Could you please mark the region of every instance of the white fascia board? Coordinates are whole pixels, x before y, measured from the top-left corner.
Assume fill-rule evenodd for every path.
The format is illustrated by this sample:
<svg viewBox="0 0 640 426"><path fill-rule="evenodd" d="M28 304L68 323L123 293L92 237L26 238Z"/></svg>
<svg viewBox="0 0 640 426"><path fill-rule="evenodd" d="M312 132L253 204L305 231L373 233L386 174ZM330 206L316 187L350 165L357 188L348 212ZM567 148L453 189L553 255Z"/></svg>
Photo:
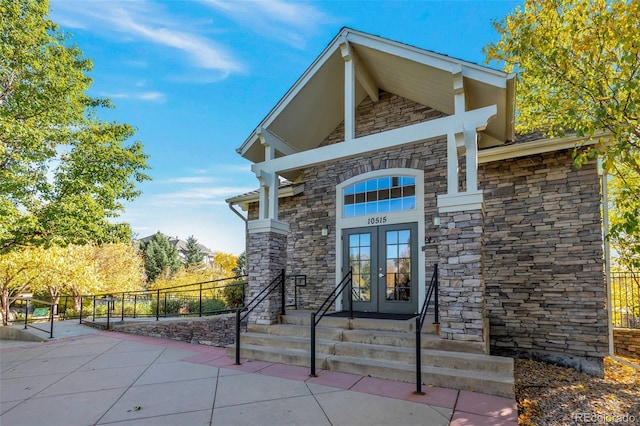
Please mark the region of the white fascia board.
<svg viewBox="0 0 640 426"><path fill-rule="evenodd" d="M248 204L259 201L259 192L253 192L251 193L237 196L225 200L226 203L233 205L239 205L243 210L247 211ZM304 184L297 184L278 189L278 198L285 198L294 196L299 194L304 191Z"/></svg>
<svg viewBox="0 0 640 426"><path fill-rule="evenodd" d="M475 130L484 127L489 119L497 114L497 106L493 105L478 109L400 128L369 135L354 139L348 143L338 143L254 164L251 167L253 172L257 174L261 171L276 173L282 173L339 159L351 157L435 138L450 134L461 133L467 130Z"/></svg>
<svg viewBox="0 0 640 426"><path fill-rule="evenodd" d="M346 32L343 30L335 37L325 49L305 71L302 75L261 122L258 126L258 129L262 127L266 128L276 119L289 103L318 71L337 49L339 49L339 44ZM238 152L242 154L248 151L249 147L257 141L257 132L255 129L250 136L245 141L239 149Z"/></svg>
<svg viewBox="0 0 640 426"><path fill-rule="evenodd" d="M605 132L599 132L590 137L578 137L574 135L560 138L548 138L530 142L518 143L511 145L482 150L478 151L478 163L481 164L538 154L574 148L579 145L585 146L597 144L603 137L606 143L611 135Z"/></svg>
<svg viewBox="0 0 640 426"><path fill-rule="evenodd" d="M361 45L386 53L396 56L402 57L421 64L454 73L463 67L464 76L476 80L502 88L506 88L506 80L515 76L501 71L479 65L405 44L391 40L385 39L367 34L350 30L346 36L350 42Z"/></svg>

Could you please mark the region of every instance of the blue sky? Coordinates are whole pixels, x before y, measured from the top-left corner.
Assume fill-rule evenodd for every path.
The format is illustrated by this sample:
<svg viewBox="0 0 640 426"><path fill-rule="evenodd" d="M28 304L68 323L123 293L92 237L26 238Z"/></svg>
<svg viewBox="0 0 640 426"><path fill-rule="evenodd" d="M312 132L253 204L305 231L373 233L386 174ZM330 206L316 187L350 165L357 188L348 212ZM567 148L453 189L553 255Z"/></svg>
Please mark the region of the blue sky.
<svg viewBox="0 0 640 426"><path fill-rule="evenodd" d="M134 139L142 142L148 155L153 180L140 185L143 195L128 205L120 220L130 223L134 232L143 237L158 231L184 239L192 235L212 250L238 254L244 250L244 223L226 206L225 199L257 188L258 182L250 170L250 165L234 151L344 26L476 63L484 63L483 46L498 38L491 25L492 21L503 17L522 1L303 1L147 0L51 0L51 18L73 36L73 40L94 64L91 95L110 98L117 108L100 112L101 119L129 123L138 129Z"/></svg>

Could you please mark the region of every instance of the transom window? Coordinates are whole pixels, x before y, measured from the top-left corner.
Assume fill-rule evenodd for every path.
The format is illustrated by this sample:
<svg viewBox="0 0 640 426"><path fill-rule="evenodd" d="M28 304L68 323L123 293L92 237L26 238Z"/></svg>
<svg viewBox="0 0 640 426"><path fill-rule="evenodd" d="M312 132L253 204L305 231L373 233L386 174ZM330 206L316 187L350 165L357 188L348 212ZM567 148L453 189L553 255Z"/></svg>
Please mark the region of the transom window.
<svg viewBox="0 0 640 426"><path fill-rule="evenodd" d="M343 217L349 217L380 213L394 212L408 210L414 210L416 207L415 186L415 178L406 176L387 176L359 182L347 187L343 191Z"/></svg>

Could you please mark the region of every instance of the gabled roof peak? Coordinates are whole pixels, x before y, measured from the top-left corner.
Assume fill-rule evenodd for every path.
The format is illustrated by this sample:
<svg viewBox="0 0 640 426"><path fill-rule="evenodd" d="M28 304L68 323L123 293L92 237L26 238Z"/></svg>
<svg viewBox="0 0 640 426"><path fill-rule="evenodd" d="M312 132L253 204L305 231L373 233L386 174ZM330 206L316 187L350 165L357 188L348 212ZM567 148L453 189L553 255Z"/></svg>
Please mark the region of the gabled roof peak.
<svg viewBox="0 0 640 426"><path fill-rule="evenodd" d="M355 102L356 107L367 96L376 102L379 91L389 92L450 115L454 113L454 90L464 90L468 110L496 104L499 112L485 132L493 143L502 143L512 138L513 104L514 76L494 69L349 28L344 26L339 32L261 122L237 151L252 162L264 161L264 148L260 142L269 139L269 145L277 149L276 157L317 148L324 138L344 120L345 96L345 62L353 60L356 65Z"/></svg>

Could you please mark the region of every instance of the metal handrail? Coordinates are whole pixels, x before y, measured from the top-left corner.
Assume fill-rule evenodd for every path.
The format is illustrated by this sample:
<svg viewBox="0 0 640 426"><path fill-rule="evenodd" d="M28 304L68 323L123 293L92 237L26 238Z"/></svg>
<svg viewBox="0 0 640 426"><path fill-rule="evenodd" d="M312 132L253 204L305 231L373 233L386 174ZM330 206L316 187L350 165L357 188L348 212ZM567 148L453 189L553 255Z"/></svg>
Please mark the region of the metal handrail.
<svg viewBox="0 0 640 426"><path fill-rule="evenodd" d="M281 315L285 315L285 271L283 268L280 274L275 278L267 286L242 308L236 309L236 319L235 330L236 334L235 339L236 346L235 355L235 365L241 365L240 360L240 324L251 312L277 288L281 287ZM244 311L244 315L240 314Z"/></svg>
<svg viewBox="0 0 640 426"><path fill-rule="evenodd" d="M115 303L120 303L120 315L108 311L107 316L114 318L119 316L122 322L125 317L125 303L133 301L133 318L142 317L154 317L158 321L160 317L187 316L197 315L200 317L212 314L219 314L227 312L234 312L236 308L224 309L205 309L204 303L218 296L205 296L204 291L220 292L227 288L241 285L245 287L246 281L238 281L247 275L200 282L190 284L150 290L104 293L92 295L60 296L60 299L64 298L65 316L68 298L72 298L84 300L89 299L94 299L93 313L94 321L96 316L95 304L107 301L111 303L111 311L115 308ZM191 307L185 312L175 311L170 312L167 308L167 302L175 303L176 300L195 305L195 308ZM146 304L151 303L155 305L155 313L140 313L136 312L138 301Z"/></svg>
<svg viewBox="0 0 640 426"><path fill-rule="evenodd" d="M416 319L416 391L413 393L420 395L425 395L422 391L421 364L421 332L426 315L427 309L434 295L434 324L439 324L438 287L438 265L434 263L434 271L425 297L425 301L421 309L420 315Z"/></svg>
<svg viewBox="0 0 640 426"><path fill-rule="evenodd" d="M18 300L26 302L25 310L24 327L25 331L29 327L33 328L42 332L49 333L50 337L48 338L53 338L53 322L54 316L53 314L55 303L50 302L29 297L17 297L12 299L12 301ZM28 323L28 305L30 301L35 302L49 306L49 317L48 321L50 324L50 329L48 330L43 329Z"/></svg>
<svg viewBox="0 0 640 426"><path fill-rule="evenodd" d="M350 295L349 300L349 307L350 319L353 319L352 274L352 269L350 268L347 274L343 278L336 288L331 292L320 307L316 312L311 312L311 319L310 323L311 327L311 372L310 377L316 377L315 364L316 342L316 327L319 322L325 315L330 307L348 286L349 289L348 294Z"/></svg>

